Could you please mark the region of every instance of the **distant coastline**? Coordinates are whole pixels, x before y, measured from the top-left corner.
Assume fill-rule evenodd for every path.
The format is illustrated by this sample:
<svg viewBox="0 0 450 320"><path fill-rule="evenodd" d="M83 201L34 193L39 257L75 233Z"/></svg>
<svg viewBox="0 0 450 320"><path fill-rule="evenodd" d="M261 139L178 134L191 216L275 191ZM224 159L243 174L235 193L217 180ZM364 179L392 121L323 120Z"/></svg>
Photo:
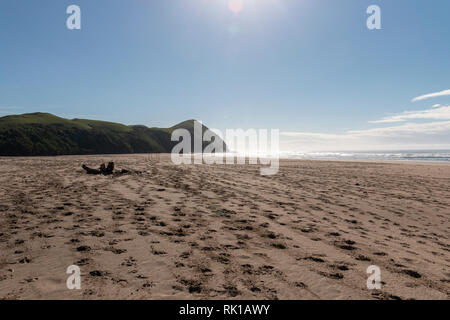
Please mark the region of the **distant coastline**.
<svg viewBox="0 0 450 320"><path fill-rule="evenodd" d="M280 159L300 159L323 160L337 160L360 161L411 161L418 162L416 161L425 162L450 162L450 150L399 150L397 151L351 151L329 152L300 152L284 153L280 154Z"/></svg>

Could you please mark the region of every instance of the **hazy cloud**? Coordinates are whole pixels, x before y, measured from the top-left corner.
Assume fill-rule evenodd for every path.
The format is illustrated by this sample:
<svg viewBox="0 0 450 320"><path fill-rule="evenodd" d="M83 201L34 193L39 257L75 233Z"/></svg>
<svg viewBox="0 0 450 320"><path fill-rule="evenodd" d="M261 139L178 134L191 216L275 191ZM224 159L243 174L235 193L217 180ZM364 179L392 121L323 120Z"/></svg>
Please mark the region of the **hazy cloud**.
<svg viewBox="0 0 450 320"><path fill-rule="evenodd" d="M445 90L438 92L427 94L417 97L413 99L412 98L412 102L420 101L423 100L431 98L439 97L444 96L449 96L450 94L450 88L449 90Z"/></svg>
<svg viewBox="0 0 450 320"><path fill-rule="evenodd" d="M413 149L446 149L450 148L450 121L438 121L440 122L418 123L405 123L400 125L388 127L349 131L339 134L296 132L280 132L281 137L280 146L282 151L322 151L351 150L390 150Z"/></svg>
<svg viewBox="0 0 450 320"><path fill-rule="evenodd" d="M436 105L431 109L422 110L414 111L406 111L402 113L396 115L392 115L384 118L380 120L370 121L370 123L383 123L404 122L410 120L428 119L429 120L450 120L450 106L444 106Z"/></svg>

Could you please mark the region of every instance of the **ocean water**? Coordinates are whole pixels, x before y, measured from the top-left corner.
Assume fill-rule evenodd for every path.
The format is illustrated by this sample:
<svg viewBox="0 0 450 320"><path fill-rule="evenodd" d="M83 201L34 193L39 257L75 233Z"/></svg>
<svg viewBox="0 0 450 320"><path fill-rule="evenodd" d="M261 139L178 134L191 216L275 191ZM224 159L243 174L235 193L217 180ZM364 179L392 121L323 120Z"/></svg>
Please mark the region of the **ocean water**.
<svg viewBox="0 0 450 320"><path fill-rule="evenodd" d="M450 162L450 150L419 150L421 151L416 150L412 151L377 151L369 152L371 151L361 152L312 152L307 153L295 152L280 153L280 158L295 159L307 159L330 160L358 160L381 161L422 161L445 162Z"/></svg>

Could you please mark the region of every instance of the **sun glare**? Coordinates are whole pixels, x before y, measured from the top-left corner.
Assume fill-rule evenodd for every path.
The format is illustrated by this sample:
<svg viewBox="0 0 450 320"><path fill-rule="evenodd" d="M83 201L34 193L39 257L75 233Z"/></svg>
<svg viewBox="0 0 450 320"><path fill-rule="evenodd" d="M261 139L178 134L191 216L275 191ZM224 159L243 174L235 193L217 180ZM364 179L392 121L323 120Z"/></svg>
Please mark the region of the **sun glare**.
<svg viewBox="0 0 450 320"><path fill-rule="evenodd" d="M224 0L224 3L227 4L228 10L232 13L236 15L248 10L253 12L260 11L265 11L275 9L280 9L282 0Z"/></svg>
<svg viewBox="0 0 450 320"><path fill-rule="evenodd" d="M236 14L240 13L243 9L243 1L241 0L229 0L228 2L228 6L230 11Z"/></svg>

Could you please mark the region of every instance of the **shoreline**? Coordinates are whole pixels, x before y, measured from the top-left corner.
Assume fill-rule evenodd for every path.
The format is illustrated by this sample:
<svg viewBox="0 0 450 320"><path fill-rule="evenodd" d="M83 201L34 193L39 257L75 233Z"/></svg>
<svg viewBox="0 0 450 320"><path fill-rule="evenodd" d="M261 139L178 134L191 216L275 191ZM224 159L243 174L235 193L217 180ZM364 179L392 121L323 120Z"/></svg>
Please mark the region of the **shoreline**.
<svg viewBox="0 0 450 320"><path fill-rule="evenodd" d="M304 158L291 158L282 157L278 158L280 162L297 161L303 162L307 161L324 162L335 162L358 163L374 163L397 164L423 164L450 165L450 161L428 160L407 160L403 159L399 160L387 160L355 159L326 159ZM17 159L38 159L40 158L47 159L80 158L81 157L93 158L98 157L113 158L134 157L165 158L170 158L171 153L142 153L138 154L100 154L78 155L66 155L44 156L0 156L0 160ZM243 165L238 163L230 164L224 164L226 163L217 165ZM261 159L275 159L277 158L261 157ZM202 164L195 164L198 165L209 165L204 163ZM190 157L194 157L193 153ZM247 161L250 157L246 157ZM241 159L243 157L237 157ZM254 165L260 165L259 163Z"/></svg>

